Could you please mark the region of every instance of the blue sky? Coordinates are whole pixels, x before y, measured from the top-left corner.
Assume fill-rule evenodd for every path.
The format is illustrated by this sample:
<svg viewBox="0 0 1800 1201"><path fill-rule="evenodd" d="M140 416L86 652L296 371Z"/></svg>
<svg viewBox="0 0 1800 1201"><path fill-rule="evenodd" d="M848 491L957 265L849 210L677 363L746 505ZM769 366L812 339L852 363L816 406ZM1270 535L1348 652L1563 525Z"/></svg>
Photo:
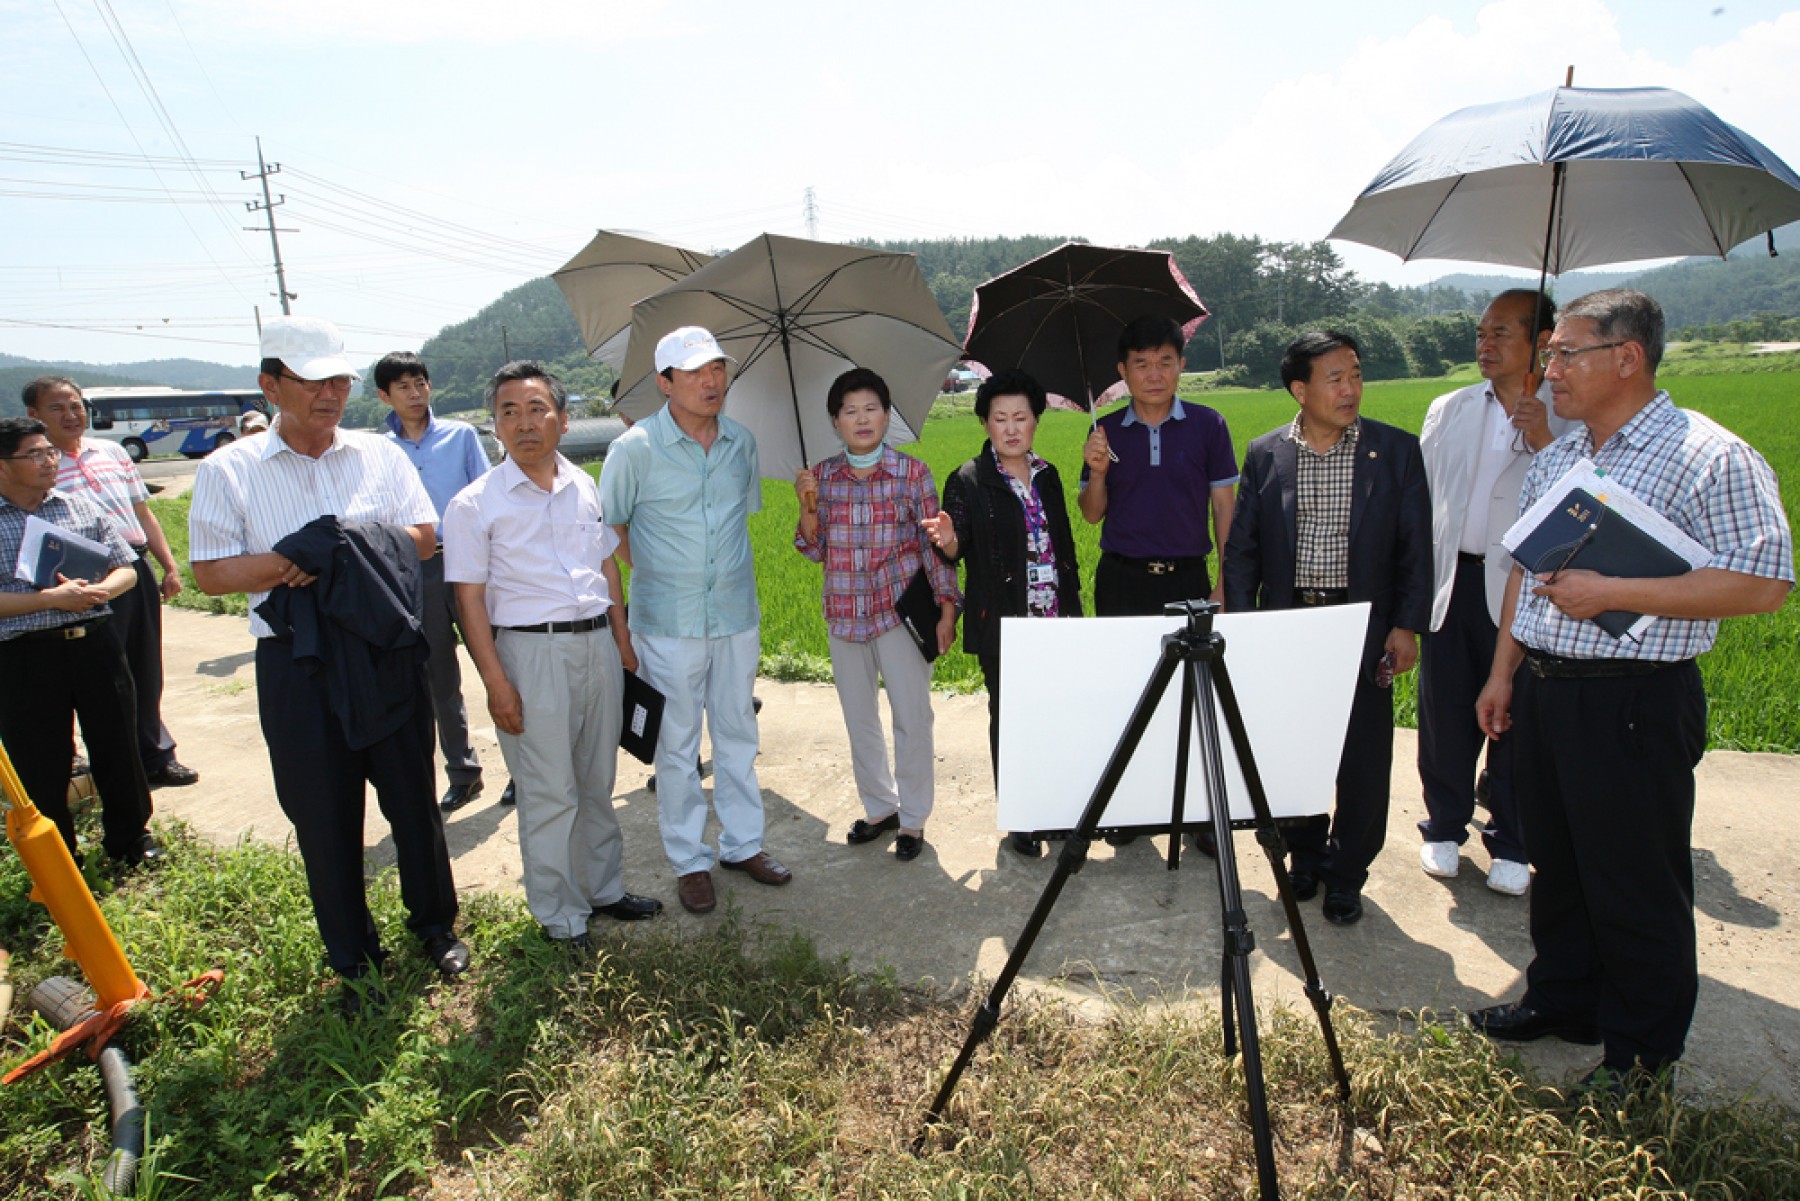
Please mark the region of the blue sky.
<svg viewBox="0 0 1800 1201"><path fill-rule="evenodd" d="M256 358L252 306L276 312L267 234L250 231L256 135L284 171L273 179L295 309L340 321L361 356L409 346L571 256L597 227L625 228L702 247L731 247L764 230L802 235L804 192L813 189L821 238L1071 234L1114 245L1222 231L1295 241L1322 238L1380 166L1429 122L1457 108L1553 87L1571 63L1582 86L1668 85L1689 93L1800 165L1800 8L1778 4L1501 0L1490 3L954 3L920 0L901 5L560 0L0 0L0 353L106 361L186 355L244 364ZM1456 264L1410 264L1346 243L1343 255L1364 276L1423 284Z"/></svg>

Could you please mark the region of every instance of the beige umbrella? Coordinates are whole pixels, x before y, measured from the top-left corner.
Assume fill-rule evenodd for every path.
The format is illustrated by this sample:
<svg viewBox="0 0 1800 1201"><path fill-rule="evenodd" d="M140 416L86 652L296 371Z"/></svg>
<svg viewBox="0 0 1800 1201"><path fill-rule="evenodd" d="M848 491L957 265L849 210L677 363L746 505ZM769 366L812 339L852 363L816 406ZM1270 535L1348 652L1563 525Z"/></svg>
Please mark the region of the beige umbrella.
<svg viewBox="0 0 1800 1201"><path fill-rule="evenodd" d="M755 434L764 478L785 478L841 446L824 404L831 381L854 365L873 369L890 385L894 409L886 441L897 444L915 440L949 369L962 354L912 255L764 234L633 306L629 346L620 379L617 411L632 418L648 417L664 404L654 373L654 346L664 334L689 325L708 328L736 363L725 411Z"/></svg>
<svg viewBox="0 0 1800 1201"><path fill-rule="evenodd" d="M619 370L624 361L633 304L712 261L714 256L613 231L601 230L580 252L552 275L575 315L590 356Z"/></svg>

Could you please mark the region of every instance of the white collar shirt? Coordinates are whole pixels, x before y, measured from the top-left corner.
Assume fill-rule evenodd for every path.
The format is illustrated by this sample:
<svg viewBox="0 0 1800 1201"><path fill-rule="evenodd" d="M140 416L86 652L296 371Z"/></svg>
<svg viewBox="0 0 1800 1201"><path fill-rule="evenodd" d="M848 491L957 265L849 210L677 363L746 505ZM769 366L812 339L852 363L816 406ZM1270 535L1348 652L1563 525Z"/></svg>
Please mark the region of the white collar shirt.
<svg viewBox="0 0 1800 1201"><path fill-rule="evenodd" d="M489 622L498 628L591 618L604 613L615 603L601 569L621 544L618 535L604 519L598 487L588 474L558 454L552 489L542 489L509 459L459 492L444 513L445 577L449 583L484 583Z"/></svg>
<svg viewBox="0 0 1800 1201"><path fill-rule="evenodd" d="M279 419L267 435L236 441L209 454L197 469L189 514L191 561L207 561L272 552L276 543L320 516L334 515L344 522L371 521L407 526L435 525L437 512L414 467L397 447L378 434L334 429L331 445L316 459L292 450L281 436ZM272 629L255 613L268 592L249 593L250 629L257 638L272 636Z"/></svg>
<svg viewBox="0 0 1800 1201"><path fill-rule="evenodd" d="M1489 545L1488 500L1502 475L1517 455L1530 453L1490 384L1484 386L1483 423L1470 481L1470 502L1467 507L1459 544L1459 551L1484 556Z"/></svg>

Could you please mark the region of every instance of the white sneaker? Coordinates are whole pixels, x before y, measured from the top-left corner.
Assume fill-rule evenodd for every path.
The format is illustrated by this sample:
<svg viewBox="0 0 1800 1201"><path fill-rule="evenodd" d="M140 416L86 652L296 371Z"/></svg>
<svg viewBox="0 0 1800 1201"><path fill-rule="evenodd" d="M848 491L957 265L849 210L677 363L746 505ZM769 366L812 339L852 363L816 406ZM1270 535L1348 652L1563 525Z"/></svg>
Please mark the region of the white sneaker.
<svg viewBox="0 0 1800 1201"><path fill-rule="evenodd" d="M1501 859L1495 859L1492 864L1487 879L1487 886L1493 891L1511 896L1522 896L1527 892L1531 877L1529 864Z"/></svg>
<svg viewBox="0 0 1800 1201"><path fill-rule="evenodd" d="M1425 873L1437 878L1453 878L1458 874L1460 867L1460 845L1452 841L1425 841L1420 846L1420 864Z"/></svg>

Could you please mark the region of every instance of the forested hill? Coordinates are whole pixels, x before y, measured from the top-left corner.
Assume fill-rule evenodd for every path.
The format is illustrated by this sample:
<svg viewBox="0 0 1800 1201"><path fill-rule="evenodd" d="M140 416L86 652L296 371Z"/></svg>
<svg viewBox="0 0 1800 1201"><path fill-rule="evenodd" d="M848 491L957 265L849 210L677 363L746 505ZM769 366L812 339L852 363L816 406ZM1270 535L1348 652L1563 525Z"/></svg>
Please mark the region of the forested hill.
<svg viewBox="0 0 1800 1201"><path fill-rule="evenodd" d="M1366 344L1366 368L1373 379L1433 373L1471 357L1473 320L1495 290L1512 282L1493 276L1448 276L1429 287L1403 288L1360 280L1329 242L1286 243L1228 234L1157 240L1152 247L1169 250L1214 315L1189 346L1190 369L1227 371L1230 378L1249 383L1270 383L1279 351L1301 327L1330 322L1348 328ZM611 372L587 361L573 318L558 288L546 277L507 292L475 316L441 331L421 349L432 370L440 409L447 412L479 407L483 380L509 357L537 357L555 366L577 394L603 397L611 383ZM1671 330L1736 321L1754 337L1786 337L1786 322L1800 318L1800 254L1770 259L1757 242L1728 261L1694 260L1628 277L1663 301ZM1071 239L1059 236L860 243L915 255L955 337L965 335L974 286ZM1624 278L1610 272L1572 274L1555 289L1563 299ZM1778 246L1794 241L1790 227L1778 232Z"/></svg>

